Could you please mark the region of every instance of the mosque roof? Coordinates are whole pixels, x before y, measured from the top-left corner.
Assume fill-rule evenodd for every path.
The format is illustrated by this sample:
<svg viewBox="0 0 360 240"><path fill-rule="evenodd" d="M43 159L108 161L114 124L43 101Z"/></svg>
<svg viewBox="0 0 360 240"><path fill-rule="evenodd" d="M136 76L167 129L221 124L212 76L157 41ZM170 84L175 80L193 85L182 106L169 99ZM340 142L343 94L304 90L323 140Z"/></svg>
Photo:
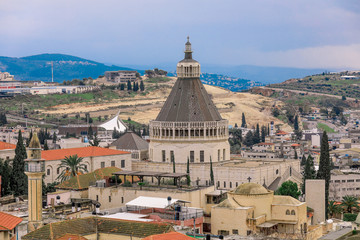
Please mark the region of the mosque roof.
<svg viewBox="0 0 360 240"><path fill-rule="evenodd" d="M237 187L233 192L234 194L245 195L254 195L267 194L271 192L262 186L258 184L254 183L244 183Z"/></svg>

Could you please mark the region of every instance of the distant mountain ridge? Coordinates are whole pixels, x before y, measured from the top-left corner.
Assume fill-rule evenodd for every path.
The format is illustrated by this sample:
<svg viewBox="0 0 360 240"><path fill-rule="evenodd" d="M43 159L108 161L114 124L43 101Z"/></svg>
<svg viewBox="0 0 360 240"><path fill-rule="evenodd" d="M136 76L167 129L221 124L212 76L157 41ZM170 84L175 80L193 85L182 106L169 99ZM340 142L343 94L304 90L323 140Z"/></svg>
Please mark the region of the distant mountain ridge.
<svg viewBox="0 0 360 240"><path fill-rule="evenodd" d="M41 54L19 58L9 57L0 57L0 71L5 71L15 76L15 80L32 80L51 81L51 62L53 62L54 68L54 82L63 82L64 80L81 79L90 77L95 78L101 75L104 75L105 71L128 70L135 70L130 68L115 66L116 65L109 66L104 64L78 57L64 54ZM139 72L144 72L140 70Z"/></svg>
<svg viewBox="0 0 360 240"><path fill-rule="evenodd" d="M54 81L60 83L66 80L81 79L90 77L95 78L103 74L107 71L128 70L135 70L144 75L144 70L139 70L135 68L117 66L115 65L108 65L79 57L63 54L52 54L46 53L37 55L22 57L18 58L12 57L0 57L0 71L5 71L15 76L15 80L38 80L47 82L51 81L51 62L53 62L54 68ZM219 74L201 73L201 81L206 84L223 87L232 91L239 91L248 89L255 86L261 86L261 83L241 78L231 77L225 75ZM174 76L174 73L169 73L170 76Z"/></svg>

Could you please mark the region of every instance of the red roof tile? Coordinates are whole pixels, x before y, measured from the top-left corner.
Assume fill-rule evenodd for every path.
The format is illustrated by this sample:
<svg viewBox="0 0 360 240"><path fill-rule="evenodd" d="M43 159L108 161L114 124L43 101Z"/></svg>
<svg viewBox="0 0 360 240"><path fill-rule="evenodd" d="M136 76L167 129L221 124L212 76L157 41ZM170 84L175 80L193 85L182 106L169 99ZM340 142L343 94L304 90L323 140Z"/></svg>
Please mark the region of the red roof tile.
<svg viewBox="0 0 360 240"><path fill-rule="evenodd" d="M78 157L87 157L104 156L115 155L126 154L130 152L111 149L92 146L88 146L90 147L74 148L64 149L50 150L42 151L42 158L45 160L61 160L68 156L72 156L77 154Z"/></svg>
<svg viewBox="0 0 360 240"><path fill-rule="evenodd" d="M168 239L175 240L194 240L194 238L188 236L177 232L171 232L167 233L155 235L152 235L145 238L142 239L144 240L170 240Z"/></svg>
<svg viewBox="0 0 360 240"><path fill-rule="evenodd" d="M16 145L14 144L9 143L0 141L0 150L13 149L17 148L16 147Z"/></svg>
<svg viewBox="0 0 360 240"><path fill-rule="evenodd" d="M276 134L277 135L286 135L290 133L284 131L280 130L281 131L277 131Z"/></svg>
<svg viewBox="0 0 360 240"><path fill-rule="evenodd" d="M257 145L274 145L274 143L271 143L264 142L256 144Z"/></svg>
<svg viewBox="0 0 360 240"><path fill-rule="evenodd" d="M301 145L299 144L293 144L290 146L295 147L297 147Z"/></svg>
<svg viewBox="0 0 360 240"><path fill-rule="evenodd" d="M22 218L17 217L10 214L4 213L5 212L0 212L0 231L6 231L14 229L18 224L22 222Z"/></svg>

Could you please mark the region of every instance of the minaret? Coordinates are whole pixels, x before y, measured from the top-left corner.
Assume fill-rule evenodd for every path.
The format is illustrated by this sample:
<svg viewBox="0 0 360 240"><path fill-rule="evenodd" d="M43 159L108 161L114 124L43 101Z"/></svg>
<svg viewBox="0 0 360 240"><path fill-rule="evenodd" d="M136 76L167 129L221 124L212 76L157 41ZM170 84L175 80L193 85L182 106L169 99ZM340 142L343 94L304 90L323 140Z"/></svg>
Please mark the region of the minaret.
<svg viewBox="0 0 360 240"><path fill-rule="evenodd" d="M42 227L43 224L42 219L42 177L44 174L44 159L41 159L41 146L38 137L36 133L34 133L27 149L27 153L28 159L25 160L25 173L28 177L28 233Z"/></svg>

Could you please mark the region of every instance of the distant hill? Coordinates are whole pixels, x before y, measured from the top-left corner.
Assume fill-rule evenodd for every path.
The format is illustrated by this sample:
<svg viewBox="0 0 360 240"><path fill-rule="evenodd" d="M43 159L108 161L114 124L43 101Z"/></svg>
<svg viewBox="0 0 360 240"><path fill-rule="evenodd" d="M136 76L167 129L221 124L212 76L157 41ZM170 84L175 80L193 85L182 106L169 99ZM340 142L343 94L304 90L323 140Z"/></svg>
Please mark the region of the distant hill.
<svg viewBox="0 0 360 240"><path fill-rule="evenodd" d="M0 71L10 72L10 74L14 75L16 80L39 80L47 82L51 81L51 61L54 65L54 82L63 82L64 80L81 79L90 77L95 78L101 75L104 75L105 71L128 70L137 70L139 73L144 74L144 70L138 70L135 68L124 67L113 65L107 65L90 60L74 56L62 54L42 54L18 58L8 57L0 57ZM206 84L218 86L234 91L239 91L248 89L254 86L260 86L263 84L245 79L235 77L231 77L219 74L202 73L201 80ZM169 76L174 76L174 73L169 73Z"/></svg>
<svg viewBox="0 0 360 240"><path fill-rule="evenodd" d="M18 58L8 57L0 57L0 71L10 72L10 74L14 75L16 80L32 80L51 81L51 61L53 61L54 67L54 82L63 82L64 80L81 79L91 77L96 78L100 75L104 75L105 71L126 70L133 70L133 69L124 67L114 66L115 65L110 66L100 63L74 56L62 54L39 54L41 55L36 55Z"/></svg>
<svg viewBox="0 0 360 240"><path fill-rule="evenodd" d="M333 73L325 73L313 75L298 79L290 79L282 83L269 85L269 87L276 88L296 90L328 94L355 98L359 98L360 94L360 72L347 72ZM341 76L346 76L351 75L359 79L345 78Z"/></svg>

